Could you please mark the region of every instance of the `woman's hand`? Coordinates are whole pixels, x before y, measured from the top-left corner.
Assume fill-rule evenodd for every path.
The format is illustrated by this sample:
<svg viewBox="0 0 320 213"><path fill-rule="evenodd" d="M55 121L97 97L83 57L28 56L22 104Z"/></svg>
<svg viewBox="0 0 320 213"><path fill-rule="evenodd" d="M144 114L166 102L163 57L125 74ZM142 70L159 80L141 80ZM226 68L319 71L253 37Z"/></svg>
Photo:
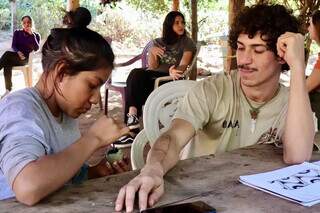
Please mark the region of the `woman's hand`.
<svg viewBox="0 0 320 213"><path fill-rule="evenodd" d="M26 58L22 52L20 51L17 52L17 53L19 57L21 60L25 60Z"/></svg>
<svg viewBox="0 0 320 213"><path fill-rule="evenodd" d="M102 116L92 125L88 131L84 136L90 138L88 139L95 140L95 138L98 142L98 148L104 147L109 145L119 138L127 134L129 134L130 130L126 125L122 122L117 121L112 118L108 118L107 116Z"/></svg>
<svg viewBox="0 0 320 213"><path fill-rule="evenodd" d="M181 70L179 70L175 68L175 65L172 65L169 69L169 74L172 78L173 77L174 80L177 80L185 76L182 74L185 73Z"/></svg>
<svg viewBox="0 0 320 213"><path fill-rule="evenodd" d="M26 29L25 27L25 31L31 35L33 34L32 29L31 27L27 27Z"/></svg>
<svg viewBox="0 0 320 213"><path fill-rule="evenodd" d="M165 51L165 47L161 47L153 46L150 51L151 54L155 56L157 56L161 58L163 57Z"/></svg>
<svg viewBox="0 0 320 213"><path fill-rule="evenodd" d="M107 176L109 175L116 174L128 171L130 170L129 159L125 157L123 160L116 161L111 165L105 158L97 165L93 167L89 167L88 176L89 179Z"/></svg>
<svg viewBox="0 0 320 213"><path fill-rule="evenodd" d="M116 161L112 163L112 167L114 170L115 174L122 173L130 170L130 163L128 158L126 157L125 156L122 160Z"/></svg>
<svg viewBox="0 0 320 213"><path fill-rule="evenodd" d="M87 164L92 167L96 166L105 158L107 150L108 150L109 146L104 146L106 147L102 147L95 151L87 161Z"/></svg>

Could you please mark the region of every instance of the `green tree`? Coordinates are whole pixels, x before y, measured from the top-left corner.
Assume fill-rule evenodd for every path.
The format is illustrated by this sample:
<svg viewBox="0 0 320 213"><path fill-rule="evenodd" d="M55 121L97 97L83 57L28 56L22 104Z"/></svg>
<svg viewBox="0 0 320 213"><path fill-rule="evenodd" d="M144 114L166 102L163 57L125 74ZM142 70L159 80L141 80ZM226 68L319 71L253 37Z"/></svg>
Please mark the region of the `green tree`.
<svg viewBox="0 0 320 213"><path fill-rule="evenodd" d="M155 12L165 13L171 10L172 2L172 0L128 0L127 2L132 5L139 9L144 10ZM212 0L199 0L198 2L198 6L199 10L206 9L217 9L222 5L224 5L227 0L226 1ZM190 0L180 0L180 5L189 9L190 7Z"/></svg>
<svg viewBox="0 0 320 213"><path fill-rule="evenodd" d="M10 8L10 4L8 0L0 0L0 30L9 30L11 25L10 24L11 17L9 16L11 15Z"/></svg>

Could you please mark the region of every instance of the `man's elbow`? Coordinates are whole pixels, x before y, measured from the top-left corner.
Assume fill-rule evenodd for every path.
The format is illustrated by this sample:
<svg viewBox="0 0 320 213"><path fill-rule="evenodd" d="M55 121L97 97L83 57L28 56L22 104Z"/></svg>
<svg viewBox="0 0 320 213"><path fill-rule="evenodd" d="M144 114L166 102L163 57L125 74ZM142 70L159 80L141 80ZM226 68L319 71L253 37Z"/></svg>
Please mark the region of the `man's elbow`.
<svg viewBox="0 0 320 213"><path fill-rule="evenodd" d="M306 161L309 161L311 157L311 153L309 154L303 154L305 155L298 154L294 155L284 154L283 159L284 163L291 165L292 164L298 164L302 163Z"/></svg>

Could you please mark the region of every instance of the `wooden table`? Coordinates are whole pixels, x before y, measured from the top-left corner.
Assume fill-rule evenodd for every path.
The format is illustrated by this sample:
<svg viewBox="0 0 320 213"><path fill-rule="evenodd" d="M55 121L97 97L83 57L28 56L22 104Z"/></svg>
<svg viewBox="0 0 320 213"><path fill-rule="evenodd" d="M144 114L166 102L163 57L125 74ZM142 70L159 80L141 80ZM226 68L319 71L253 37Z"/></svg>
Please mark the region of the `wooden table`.
<svg viewBox="0 0 320 213"><path fill-rule="evenodd" d="M166 193L157 205L161 205L176 202L186 202L198 200L202 200L206 202L217 209L217 212L244 212L248 213L267 212L273 213L282 212L320 212L320 204L312 207L304 207L280 198L246 186L238 182L238 176L243 175L252 174L277 169L285 166L282 160L282 150L270 145L256 145L230 152L217 155L213 155L181 161L175 168L166 175L165 180ZM55 193L34 207L27 207L13 199L5 201L0 201L0 212L21 212L25 213L32 212L40 213L45 212L113 212L115 198L120 187L126 183L137 174L137 171L126 173L88 181L81 185L73 186L68 186ZM320 154L314 154L312 160L320 160Z"/></svg>

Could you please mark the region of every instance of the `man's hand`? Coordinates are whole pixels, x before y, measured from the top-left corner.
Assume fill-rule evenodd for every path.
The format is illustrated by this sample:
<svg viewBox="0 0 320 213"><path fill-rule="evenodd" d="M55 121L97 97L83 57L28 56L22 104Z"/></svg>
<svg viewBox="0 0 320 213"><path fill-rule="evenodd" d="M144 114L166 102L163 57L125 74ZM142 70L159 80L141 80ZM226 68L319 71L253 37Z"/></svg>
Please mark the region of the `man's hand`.
<svg viewBox="0 0 320 213"><path fill-rule="evenodd" d="M115 211L121 211L125 205L126 212L131 212L133 211L135 196L137 192L139 201L139 207L140 211L145 210L149 206L153 206L157 202L164 192L164 186L163 175L160 169L155 168L146 166L141 170L141 173L132 180L126 185L121 188L118 195L115 205Z"/></svg>
<svg viewBox="0 0 320 213"><path fill-rule="evenodd" d="M22 52L20 51L17 52L17 53L19 57L21 60L25 60L26 58Z"/></svg>
<svg viewBox="0 0 320 213"><path fill-rule="evenodd" d="M185 76L182 74L185 73L181 70L179 70L175 68L175 65L172 65L169 69L169 74L172 78L173 77L174 80L177 80Z"/></svg>
<svg viewBox="0 0 320 213"><path fill-rule="evenodd" d="M279 37L277 43L277 51L279 56L286 61L289 66L291 70L296 70L300 71L304 73L305 69L305 60L304 41L304 37L302 34L296 33L286 32Z"/></svg>

